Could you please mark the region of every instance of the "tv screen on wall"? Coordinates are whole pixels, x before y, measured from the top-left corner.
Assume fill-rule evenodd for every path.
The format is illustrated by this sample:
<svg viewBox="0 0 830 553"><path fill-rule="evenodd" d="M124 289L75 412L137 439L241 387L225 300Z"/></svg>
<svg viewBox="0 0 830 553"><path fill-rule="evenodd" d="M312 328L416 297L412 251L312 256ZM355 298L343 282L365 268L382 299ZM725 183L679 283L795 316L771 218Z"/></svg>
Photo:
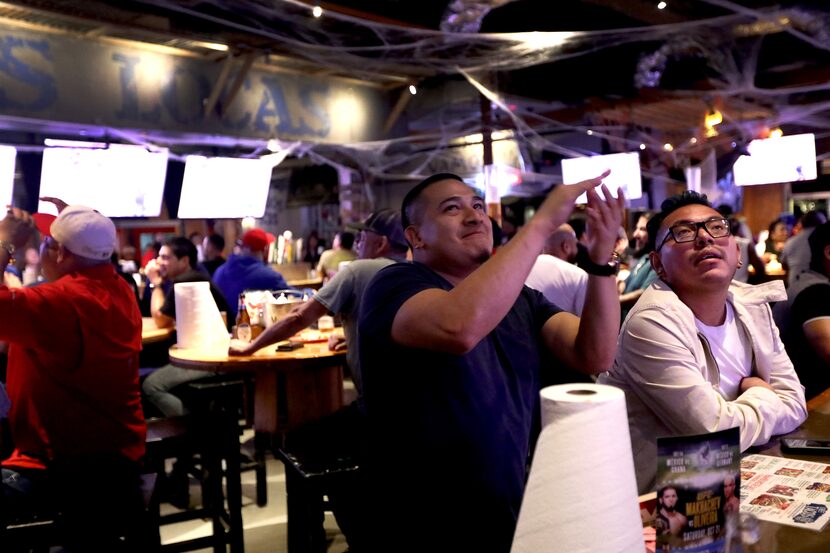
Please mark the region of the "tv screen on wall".
<svg viewBox="0 0 830 553"><path fill-rule="evenodd" d="M746 146L750 156L740 156L733 165L733 174L736 186L742 186L792 182L813 180L817 179L817 169L815 137L812 133L753 140Z"/></svg>
<svg viewBox="0 0 830 553"><path fill-rule="evenodd" d="M636 199L642 197L642 177L638 152L632 152L563 159L561 163L563 184L575 184L581 181L599 176L606 170L610 168L611 174L603 180L613 195L616 195L617 188L622 188L625 196L628 200ZM576 203L587 203L587 196L583 194L577 199Z"/></svg>
<svg viewBox="0 0 830 553"><path fill-rule="evenodd" d="M13 187L15 170L16 154L16 149L12 146L0 145L0 198L3 207L12 204L13 198Z"/></svg>
<svg viewBox="0 0 830 553"><path fill-rule="evenodd" d="M89 206L109 217L155 217L160 215L168 156L168 149L149 150L143 146L134 145L65 141L48 141L47 145L54 145L44 149L39 195L59 198L69 204L77 204ZM55 206L48 202L39 202L38 211L56 214Z"/></svg>
<svg viewBox="0 0 830 553"><path fill-rule="evenodd" d="M240 158L187 156L185 163L181 194L178 209L178 218L209 218L224 219L250 217L261 218L264 214L270 186L273 164L265 160Z"/></svg>

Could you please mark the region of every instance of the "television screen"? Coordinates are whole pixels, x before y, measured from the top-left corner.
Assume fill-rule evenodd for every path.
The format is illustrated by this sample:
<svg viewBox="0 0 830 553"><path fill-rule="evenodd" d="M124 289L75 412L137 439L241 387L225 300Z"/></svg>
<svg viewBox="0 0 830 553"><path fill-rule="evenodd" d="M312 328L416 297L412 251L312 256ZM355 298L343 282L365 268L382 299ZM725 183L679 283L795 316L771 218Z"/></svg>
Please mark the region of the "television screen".
<svg viewBox="0 0 830 553"><path fill-rule="evenodd" d="M606 170L611 168L611 174L603 181L615 197L617 188L622 188L625 196L628 200L640 198L642 194L642 179L638 152L632 152L563 159L561 163L563 184L573 184L598 176ZM587 203L587 196L583 194L577 199L576 203Z"/></svg>
<svg viewBox="0 0 830 553"><path fill-rule="evenodd" d="M0 145L0 201L2 201L2 207L11 205L13 200L13 186L15 169L16 153L16 148L10 146Z"/></svg>
<svg viewBox="0 0 830 553"><path fill-rule="evenodd" d="M264 215L273 167L273 163L264 160L254 159L194 156L187 156L185 164L178 214L178 218L211 218L224 219L250 217L260 218Z"/></svg>
<svg viewBox="0 0 830 553"><path fill-rule="evenodd" d="M733 164L733 174L736 186L741 186L813 180L817 178L817 165L814 133L803 134L764 139L752 140L747 147L750 156L741 155Z"/></svg>
<svg viewBox="0 0 830 553"><path fill-rule="evenodd" d="M55 146L44 148L39 195L59 198L69 204L79 204L94 208L109 217L155 217L160 215L168 156L168 149L149 150L143 146L131 145L49 140L46 144ZM48 202L39 202L38 211L56 214L55 206Z"/></svg>

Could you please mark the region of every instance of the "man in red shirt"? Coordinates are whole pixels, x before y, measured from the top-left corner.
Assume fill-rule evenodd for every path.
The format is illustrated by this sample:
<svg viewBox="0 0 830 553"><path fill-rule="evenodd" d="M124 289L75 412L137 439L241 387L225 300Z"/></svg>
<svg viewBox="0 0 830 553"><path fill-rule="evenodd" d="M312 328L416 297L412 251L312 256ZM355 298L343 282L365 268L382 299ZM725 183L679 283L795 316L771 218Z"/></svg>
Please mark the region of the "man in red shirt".
<svg viewBox="0 0 830 553"><path fill-rule="evenodd" d="M118 518L133 490L137 491L138 463L143 456L146 427L140 402L138 359L141 346L141 316L132 292L109 261L117 240L113 221L90 208L57 203L62 210L57 218L10 208L0 223L0 273L10 261L15 248L25 245L34 231L35 222L44 237L40 250L43 274L48 282L37 286L14 290L0 286L0 339L9 342L7 388L11 404L9 419L15 449L9 458L2 461L2 493L6 514L13 516L30 504L41 504L49 497L68 517L67 525L86 550L98 550L89 541L103 539L110 529L115 534L124 533ZM95 517L82 511L87 508L95 508Z"/></svg>

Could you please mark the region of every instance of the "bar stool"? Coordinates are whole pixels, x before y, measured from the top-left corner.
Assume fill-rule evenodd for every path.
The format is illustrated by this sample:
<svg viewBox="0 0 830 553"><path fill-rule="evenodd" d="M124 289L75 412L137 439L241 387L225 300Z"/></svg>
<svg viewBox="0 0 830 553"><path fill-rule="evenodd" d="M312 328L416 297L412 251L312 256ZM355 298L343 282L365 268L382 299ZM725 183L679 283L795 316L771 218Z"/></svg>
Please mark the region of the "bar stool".
<svg viewBox="0 0 830 553"><path fill-rule="evenodd" d="M287 533L289 553L324 553L326 549L325 533L322 526L325 511L332 512L333 503L329 498L336 496L353 495L359 488L360 469L359 458L360 442L362 438L362 419L354 404L289 433L285 438L284 443L277 451L277 456L285 466L287 507ZM346 528L341 528L348 538L352 537ZM357 547L351 543L349 547Z"/></svg>
<svg viewBox="0 0 830 553"><path fill-rule="evenodd" d="M71 523L64 520L64 516L56 502L46 501L22 512L10 513L2 504L4 498L0 495L0 538L4 553L11 553L29 551L46 553L54 546L67 545L68 531L72 530ZM153 553L160 551L160 541L158 515L157 474L150 473L140 475L139 489L143 506L143 512L129 535L122 536L120 551L128 551ZM97 507L100 509L112 509L112 505L104 503ZM96 512L84 512L86 517L97 517Z"/></svg>
<svg viewBox="0 0 830 553"><path fill-rule="evenodd" d="M174 393L180 396L187 407L192 410L192 403L201 401L197 396L211 384L229 383L241 392L238 401L240 408L239 418L246 420L240 431L240 435L243 428L252 428L254 415L254 374L246 372L234 372L214 374L200 380L185 384L175 389ZM241 451L240 464L240 472L255 471L256 493L255 499L257 506L264 507L267 503L267 481L265 455L268 448L268 437L257 433L254 438L252 448L247 447Z"/></svg>
<svg viewBox="0 0 830 553"><path fill-rule="evenodd" d="M162 475L165 459L173 457L191 459L194 453L199 455L197 476L201 483L202 507L160 516L158 521L161 525L208 517L212 524L212 535L163 545L160 549L164 552L190 551L210 547L217 553L226 551L226 544L230 545L231 553L244 553L244 545L241 508L240 448L238 417L243 380L211 382L195 381L188 384L193 392L189 398L191 414L184 417L148 420L147 463Z"/></svg>

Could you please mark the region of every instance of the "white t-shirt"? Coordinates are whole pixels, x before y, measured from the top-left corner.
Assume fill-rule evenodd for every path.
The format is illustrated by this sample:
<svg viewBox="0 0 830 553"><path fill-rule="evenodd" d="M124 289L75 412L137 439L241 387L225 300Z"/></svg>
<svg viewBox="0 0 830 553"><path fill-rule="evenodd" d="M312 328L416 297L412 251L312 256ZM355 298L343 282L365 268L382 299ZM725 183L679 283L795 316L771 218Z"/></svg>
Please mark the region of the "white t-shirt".
<svg viewBox="0 0 830 553"><path fill-rule="evenodd" d="M552 255L543 254L538 257L525 282L527 286L541 292L548 300L564 310L574 314L580 317L584 304L587 287L588 275L584 270Z"/></svg>
<svg viewBox="0 0 830 553"><path fill-rule="evenodd" d="M718 366L720 375L720 392L729 401L734 401L740 394L740 383L743 378L751 375L752 369L752 354L749 345L735 318L731 304L727 301L725 322L719 326L707 326L696 318L695 320L698 330L707 340L712 354Z"/></svg>

